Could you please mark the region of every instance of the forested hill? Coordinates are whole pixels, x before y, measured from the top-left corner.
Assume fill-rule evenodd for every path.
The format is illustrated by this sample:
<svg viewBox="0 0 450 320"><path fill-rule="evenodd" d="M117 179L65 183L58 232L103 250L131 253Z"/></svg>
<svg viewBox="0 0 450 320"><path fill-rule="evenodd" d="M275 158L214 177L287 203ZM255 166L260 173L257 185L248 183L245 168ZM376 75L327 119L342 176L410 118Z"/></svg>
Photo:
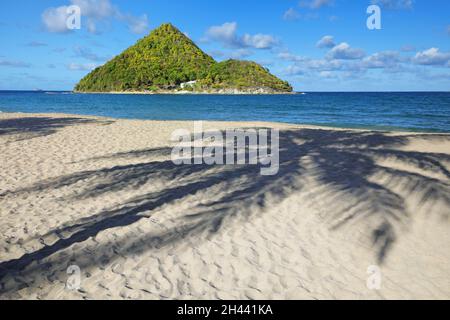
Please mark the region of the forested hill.
<svg viewBox="0 0 450 320"><path fill-rule="evenodd" d="M292 88L288 83L277 78L261 66L253 62L230 60L218 63L211 57L205 53L191 40L174 26L170 24L164 24L104 65L95 69L78 83L74 90L78 92L116 92L139 91L174 91L187 90L192 91L213 92L221 90L230 90L276 92L291 92ZM183 85L188 82L193 82L188 85Z"/></svg>

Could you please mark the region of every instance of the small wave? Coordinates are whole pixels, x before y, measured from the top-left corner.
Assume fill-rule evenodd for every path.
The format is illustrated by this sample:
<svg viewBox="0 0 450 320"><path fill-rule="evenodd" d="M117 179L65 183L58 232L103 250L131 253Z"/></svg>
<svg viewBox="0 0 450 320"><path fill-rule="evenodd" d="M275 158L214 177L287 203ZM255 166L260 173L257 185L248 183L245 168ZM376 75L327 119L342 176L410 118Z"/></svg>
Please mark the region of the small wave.
<svg viewBox="0 0 450 320"><path fill-rule="evenodd" d="M44 94L51 95L67 95L73 93L71 92L62 92L64 91L59 92L51 91L46 91L48 92L44 92Z"/></svg>

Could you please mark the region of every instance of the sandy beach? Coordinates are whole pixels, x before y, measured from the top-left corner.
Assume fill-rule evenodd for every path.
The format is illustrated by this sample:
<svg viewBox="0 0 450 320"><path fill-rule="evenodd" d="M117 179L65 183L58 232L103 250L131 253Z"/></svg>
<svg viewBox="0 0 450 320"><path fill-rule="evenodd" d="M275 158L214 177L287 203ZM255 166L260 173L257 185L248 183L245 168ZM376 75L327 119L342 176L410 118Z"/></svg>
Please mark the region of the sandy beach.
<svg viewBox="0 0 450 320"><path fill-rule="evenodd" d="M450 299L450 135L349 130L272 123L204 122L205 130L235 128L267 127L280 129L280 170L276 176L262 176L258 166L246 165L237 166L175 165L171 160L171 132L181 128L192 129L193 122L125 120L71 115L0 113L0 299L351 299ZM68 287L70 265L80 269L80 287L74 291ZM379 291L370 287L374 269L378 279Z"/></svg>

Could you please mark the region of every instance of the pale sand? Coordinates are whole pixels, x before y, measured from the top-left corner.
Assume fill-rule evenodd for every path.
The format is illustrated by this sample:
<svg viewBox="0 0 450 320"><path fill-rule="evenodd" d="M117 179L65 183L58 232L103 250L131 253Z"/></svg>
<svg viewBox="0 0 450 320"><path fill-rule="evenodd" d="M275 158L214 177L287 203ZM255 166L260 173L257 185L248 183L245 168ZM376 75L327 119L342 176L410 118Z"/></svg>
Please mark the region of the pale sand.
<svg viewBox="0 0 450 320"><path fill-rule="evenodd" d="M171 145L169 139L173 129L192 128L193 122L133 121L62 115L3 114L0 121L0 298L51 299L104 299L119 298L154 299L411 299L450 299L450 135L439 135L338 130L264 123L206 123L207 130L241 127L277 127L281 129L281 168L277 177L260 176L259 166L175 166L170 160ZM73 292L65 288L68 265L78 265L81 269L81 289ZM370 265L380 266L382 275L381 290L369 290L366 285Z"/></svg>

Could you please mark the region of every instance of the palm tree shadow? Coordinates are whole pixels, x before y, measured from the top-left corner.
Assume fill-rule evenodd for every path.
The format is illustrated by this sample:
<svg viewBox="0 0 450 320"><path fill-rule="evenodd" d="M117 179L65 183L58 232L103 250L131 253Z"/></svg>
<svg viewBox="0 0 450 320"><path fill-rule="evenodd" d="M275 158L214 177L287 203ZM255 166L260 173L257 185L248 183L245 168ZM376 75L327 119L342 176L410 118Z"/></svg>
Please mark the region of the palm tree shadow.
<svg viewBox="0 0 450 320"><path fill-rule="evenodd" d="M112 121L101 120L72 117L64 117L60 118L52 117L25 117L21 118L0 119L0 136L12 136L16 139L13 141L21 141L48 136L55 133L60 129L69 126L84 124L98 124L107 125L112 123Z"/></svg>
<svg viewBox="0 0 450 320"><path fill-rule="evenodd" d="M176 165L170 160L136 164L83 172L46 181L21 190L10 191L2 196L16 195L22 192L41 192L75 185L79 181L89 179L94 183L85 189L77 191L68 201L92 198L119 191L131 185L138 188L155 180L166 181L166 189L139 195L115 207L52 230L40 237L58 235L59 241L16 259L0 263L0 279L12 274L25 274L29 276L43 271L41 265L32 263L51 259L53 265L64 265L68 261L56 259L55 254L106 231L136 224L139 220L151 218L153 213L165 205L182 200L191 195L208 195L209 200L190 208L190 214L180 218L176 227L171 228L160 234L147 234L137 235L134 247L123 243L123 254L140 253L146 250L156 250L166 245L181 245L186 238L194 236L209 237L220 231L232 219L251 219L251 211L245 208L257 208L261 213L272 206L274 201L280 201L301 192L305 192L304 177L308 175L329 190L328 199L348 199L346 205L336 206L329 210L327 220L330 224L330 229L335 231L362 221L367 225L367 233L373 239L374 253L380 264L384 263L399 234L399 228L410 223L412 218L405 203L410 194L416 194L424 204L441 202L450 208L450 187L447 165L450 161L450 156L443 154L400 151L397 149L409 143L409 136L394 136L379 132L364 132L340 130L297 129L283 131L280 135L280 161L278 174L274 176L260 175L261 165L224 166L190 165ZM380 165L378 160L390 158L426 172L441 174L445 178L439 179L423 174ZM118 158L139 156L148 152L153 156L167 156L170 147L117 154ZM382 174L390 180L403 183L402 193L373 179L375 174ZM104 256L106 249L99 245L95 253L97 257ZM96 258L81 267L86 268L96 267ZM12 286L7 292L14 292L18 288ZM450 139L448 135L438 139Z"/></svg>

